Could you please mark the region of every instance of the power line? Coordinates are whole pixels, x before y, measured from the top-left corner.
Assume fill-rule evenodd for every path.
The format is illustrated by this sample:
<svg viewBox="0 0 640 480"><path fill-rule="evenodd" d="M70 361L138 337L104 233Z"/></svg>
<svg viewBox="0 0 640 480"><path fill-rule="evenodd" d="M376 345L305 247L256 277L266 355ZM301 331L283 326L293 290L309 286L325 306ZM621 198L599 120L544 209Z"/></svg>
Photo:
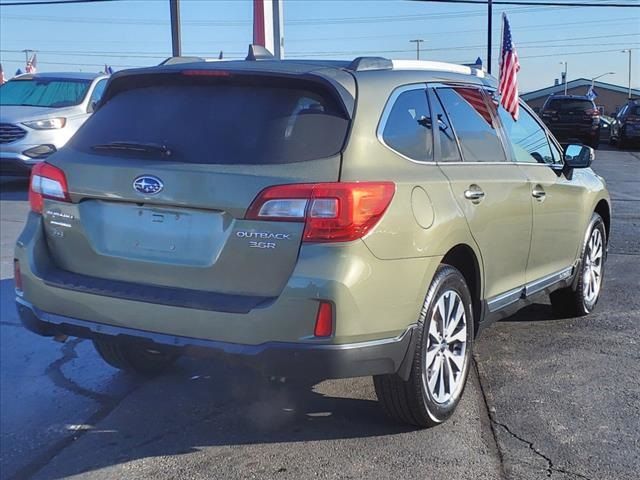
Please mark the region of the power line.
<svg viewBox="0 0 640 480"><path fill-rule="evenodd" d="M524 50L531 48L560 48L570 46L575 47L586 46L584 47L599 46L627 45L631 42L619 42L575 44L557 43L561 42L581 40L596 40L602 38L611 38L640 36L640 33L608 35L578 37L518 42L518 48ZM106 50L77 51L61 50L39 50L39 53L44 54L64 56L99 57L140 58L163 58L169 55L169 51L153 52L141 52ZM480 48L484 45L472 44L474 45L449 45L445 47L437 47L421 48L421 51L445 51L471 49ZM400 53L414 51L406 49L396 50L372 50L368 51L358 50L352 50L344 52L356 54L361 53ZM327 55L344 53L339 51L311 51L307 52L291 52L290 55ZM0 49L0 52L9 53L21 53L23 50L13 49ZM231 51L226 54L235 55L243 55L244 51ZM208 53L190 51L194 55L208 55ZM631 43L638 43L632 39Z"/></svg>
<svg viewBox="0 0 640 480"><path fill-rule="evenodd" d="M287 21L287 26L296 26L317 25L383 23L440 19L457 18L486 15L486 11L474 9L456 12L410 15L396 15L345 17L334 17L303 19L292 19ZM94 23L98 24L111 23L138 25L155 25L164 26L168 25L168 20L159 20L139 18L121 18L67 17L24 15L6 15L2 18L26 21L41 21L75 23ZM252 24L251 20L226 20L222 21L214 20L185 20L182 25L205 27L215 26L224 27L234 27ZM511 14L528 13L547 10L546 8L519 8L517 9L507 9L504 11Z"/></svg>
<svg viewBox="0 0 640 480"><path fill-rule="evenodd" d="M539 1L509 0L493 0L493 5L508 5L529 6L574 7L587 7L600 8L604 7L625 8L636 8L640 7L638 4L620 3L604 3L600 2L596 3L568 1L568 2ZM413 0L411 1L437 3L462 4L484 5L488 4L486 0Z"/></svg>
<svg viewBox="0 0 640 480"><path fill-rule="evenodd" d="M28 1L22 1L0 2L0 7L9 6L30 6L64 4L73 4L90 3L107 2L124 1L122 0L32 0Z"/></svg>

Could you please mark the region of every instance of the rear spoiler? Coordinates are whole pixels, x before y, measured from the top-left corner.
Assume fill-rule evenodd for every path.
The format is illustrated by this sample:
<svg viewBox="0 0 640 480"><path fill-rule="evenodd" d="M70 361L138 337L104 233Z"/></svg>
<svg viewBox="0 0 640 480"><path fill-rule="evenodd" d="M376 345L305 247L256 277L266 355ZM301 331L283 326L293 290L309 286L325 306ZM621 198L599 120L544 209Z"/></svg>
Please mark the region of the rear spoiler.
<svg viewBox="0 0 640 480"><path fill-rule="evenodd" d="M259 62L253 61L227 62L223 61L210 63L183 61L175 61L154 67L122 70L111 75L104 93L96 108L97 110L119 92L142 85L152 76L161 75L173 76L182 75L184 71L192 71L202 70L204 76L209 72L213 75L217 72L227 72L233 75L243 76L241 75L272 77L310 82L322 86L333 94L342 106L345 113L351 118L354 112L356 87L354 77L345 71L335 68L317 67L311 68L307 71L291 71L281 68L259 68L271 63L267 59ZM277 61L272 64L282 64ZM179 57L185 59L190 57Z"/></svg>

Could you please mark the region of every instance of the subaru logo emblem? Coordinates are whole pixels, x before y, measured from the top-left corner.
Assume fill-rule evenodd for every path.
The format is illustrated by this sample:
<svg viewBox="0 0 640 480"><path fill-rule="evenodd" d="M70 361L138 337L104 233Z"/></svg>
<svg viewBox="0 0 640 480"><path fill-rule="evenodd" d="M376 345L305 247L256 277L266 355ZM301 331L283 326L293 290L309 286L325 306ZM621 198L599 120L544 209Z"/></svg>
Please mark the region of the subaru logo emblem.
<svg viewBox="0 0 640 480"><path fill-rule="evenodd" d="M133 183L133 188L138 192L142 194L149 195L153 195L157 194L162 190L164 186L162 181L158 178L154 176L147 175L143 175L136 178Z"/></svg>

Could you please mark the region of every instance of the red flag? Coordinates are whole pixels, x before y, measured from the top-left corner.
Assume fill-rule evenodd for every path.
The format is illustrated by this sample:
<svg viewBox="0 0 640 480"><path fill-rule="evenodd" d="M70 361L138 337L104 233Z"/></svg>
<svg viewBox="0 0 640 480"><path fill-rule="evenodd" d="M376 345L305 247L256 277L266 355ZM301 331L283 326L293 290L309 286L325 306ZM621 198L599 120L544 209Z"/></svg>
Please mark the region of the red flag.
<svg viewBox="0 0 640 480"><path fill-rule="evenodd" d="M517 81L517 74L520 69L518 58L512 39L509 22L505 14L503 12L503 28L500 59L499 85L498 90L501 96L500 101L506 111L510 113L516 121L518 118L519 107L518 102L519 99Z"/></svg>

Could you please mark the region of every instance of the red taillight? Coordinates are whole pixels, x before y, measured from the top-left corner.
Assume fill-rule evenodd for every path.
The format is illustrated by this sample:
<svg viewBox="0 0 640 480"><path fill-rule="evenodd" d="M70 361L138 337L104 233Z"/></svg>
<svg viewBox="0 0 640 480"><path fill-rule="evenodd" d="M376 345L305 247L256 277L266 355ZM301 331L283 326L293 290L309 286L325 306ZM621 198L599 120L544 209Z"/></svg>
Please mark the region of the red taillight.
<svg viewBox="0 0 640 480"><path fill-rule="evenodd" d="M247 211L246 218L251 220L305 222L303 242L339 242L355 240L363 236L376 225L388 207L395 192L395 184L391 182L337 182L333 183L279 185L267 188L260 193Z"/></svg>
<svg viewBox="0 0 640 480"><path fill-rule="evenodd" d="M23 287L21 273L19 261L16 259L14 259L14 278L15 290L22 293Z"/></svg>
<svg viewBox="0 0 640 480"><path fill-rule="evenodd" d="M333 311L332 304L328 302L321 302L318 309L314 331L314 336L319 337L327 337L332 335L333 331Z"/></svg>
<svg viewBox="0 0 640 480"><path fill-rule="evenodd" d="M29 195L29 199L31 210L37 213L42 213L44 197L56 200L70 202L66 178L64 172L60 169L45 162L34 165L31 173Z"/></svg>

